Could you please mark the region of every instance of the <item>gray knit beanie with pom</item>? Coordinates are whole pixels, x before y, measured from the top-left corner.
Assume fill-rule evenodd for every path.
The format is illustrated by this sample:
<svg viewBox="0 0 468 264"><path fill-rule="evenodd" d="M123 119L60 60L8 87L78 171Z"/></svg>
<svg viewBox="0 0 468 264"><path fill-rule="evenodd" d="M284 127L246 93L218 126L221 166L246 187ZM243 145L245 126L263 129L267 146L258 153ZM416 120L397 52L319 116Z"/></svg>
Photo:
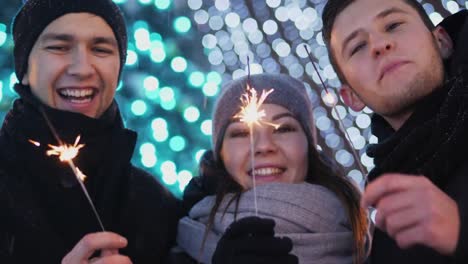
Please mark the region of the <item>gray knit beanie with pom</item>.
<svg viewBox="0 0 468 264"><path fill-rule="evenodd" d="M289 110L300 123L307 137L309 144L315 147L316 143L316 132L312 112L312 106L305 87L302 82L287 75L281 74L266 74L250 75L250 84L257 92L259 97L263 90L275 89L268 96L263 104L274 104L279 105ZM224 85L213 109L212 124L212 147L216 161L219 160L224 134L229 124L233 121L233 117L240 111L242 102L240 98L246 91L248 78L247 76L231 81Z"/></svg>

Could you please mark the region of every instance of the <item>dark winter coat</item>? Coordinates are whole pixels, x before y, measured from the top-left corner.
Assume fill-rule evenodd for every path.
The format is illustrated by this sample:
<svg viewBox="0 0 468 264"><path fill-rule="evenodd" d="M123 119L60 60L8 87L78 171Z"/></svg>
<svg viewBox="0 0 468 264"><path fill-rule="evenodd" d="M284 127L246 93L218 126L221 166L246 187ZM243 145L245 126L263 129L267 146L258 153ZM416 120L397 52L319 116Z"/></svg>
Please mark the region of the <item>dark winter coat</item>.
<svg viewBox="0 0 468 264"><path fill-rule="evenodd" d="M115 101L100 119L89 118L84 115L52 109L41 104L29 91L28 87L16 85L21 98L15 102L13 108L6 117L0 133L0 235L0 263L59 263L85 234L101 231L99 224L76 178L66 163L61 163L56 156L46 156L47 144L58 145L57 140L47 122L46 117L55 129L56 133L64 143L73 144L77 136L81 135L80 143L86 144L73 161L87 177L85 184L90 196L94 203L106 230L116 232L128 239L128 246L119 252L130 257L134 263L162 263L166 257L175 240L177 222L181 215L181 208L178 201L160 184L149 174L131 165L130 161L136 141L136 132L124 129L118 108ZM29 139L42 143L38 147L30 143Z"/></svg>
<svg viewBox="0 0 468 264"><path fill-rule="evenodd" d="M431 264L468 263L468 125L468 56L466 56L468 36L468 21L464 22L468 12L465 11L449 18L442 23L455 42L455 52L451 59L446 62L447 74L447 80L442 87L420 102L411 116L399 130L395 132L383 118L377 115L373 115L372 131L379 138L379 143L368 148L368 155L374 158L374 162L376 166L369 175L370 182L386 172L397 172L410 174L423 175L429 179L444 192L457 202L460 215L461 228L455 256L451 257L444 256L427 247L421 246L416 246L406 250L400 249L395 242L385 233L376 229L374 236L370 261L373 264L396 263L400 264L419 263Z"/></svg>

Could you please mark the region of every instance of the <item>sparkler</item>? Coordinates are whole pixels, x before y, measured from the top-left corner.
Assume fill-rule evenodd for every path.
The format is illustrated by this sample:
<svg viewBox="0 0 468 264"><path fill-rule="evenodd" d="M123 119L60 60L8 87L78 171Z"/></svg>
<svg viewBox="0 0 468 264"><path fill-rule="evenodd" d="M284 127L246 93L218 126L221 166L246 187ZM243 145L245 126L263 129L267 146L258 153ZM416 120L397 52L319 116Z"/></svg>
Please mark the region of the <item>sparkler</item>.
<svg viewBox="0 0 468 264"><path fill-rule="evenodd" d="M361 164L354 146L349 135L346 130L342 120L336 108L336 101L333 95L329 91L322 78L314 62L311 54L306 44L304 47L308 55L308 57L314 69L317 74L324 89L326 93L326 97L324 99L332 108L339 122L340 130L344 135L347 140L345 140L348 144L354 157L363 176L365 184L367 184L368 180L367 176L367 172ZM375 220L374 222L373 216L375 217L376 212L377 212L376 208L372 207L368 207L367 210L368 220L370 224L367 231L367 235L370 241L368 241L369 246L366 253L368 257L370 254L374 228Z"/></svg>
<svg viewBox="0 0 468 264"><path fill-rule="evenodd" d="M367 182L367 172L362 165L359 158L351 139L345 128L343 121L340 116L336 108L336 101L334 96L330 92L323 80L314 62L311 54L306 44L304 47L308 55L308 57L314 69L318 76L326 94L324 100L331 106L333 111L337 117L340 129L339 129L347 140L345 140L348 144L349 147L363 176L366 184Z"/></svg>
<svg viewBox="0 0 468 264"><path fill-rule="evenodd" d="M66 144L57 146L49 144L50 149L45 153L49 156L58 156L59 160L63 162L73 162L72 161L78 154L80 149L86 145L82 144L78 144L80 139L80 134L76 139L74 144L70 145ZM86 175L81 172L78 167L75 167L76 171L73 169L76 177L82 182L86 179Z"/></svg>
<svg viewBox="0 0 468 264"><path fill-rule="evenodd" d="M258 98L256 90L251 86L250 81L250 67L249 58L247 58L248 75L246 91L244 94L242 94L240 99L242 104L241 109L233 118L239 118L240 121L245 123L249 128L250 143L250 147L252 174L252 181L253 185L254 197L255 215L258 216L258 211L256 189L255 163L254 150L254 144L253 129L254 125L260 126L264 124L270 125L276 128L279 126L262 119L266 116L265 111L260 109L267 96L272 93L275 89L271 89L267 91L263 90L259 98Z"/></svg>
<svg viewBox="0 0 468 264"><path fill-rule="evenodd" d="M79 154L79 150L85 146L85 144L79 144L80 139L80 135L77 136L73 145L68 144L64 144L58 135L52 124L48 118L44 110L41 107L41 112L48 126L55 138L59 144L58 146L49 144L48 145L50 149L45 153L49 156L58 156L59 160L67 163L73 172L85 195L92 209L94 214L98 221L102 231L106 231L99 215L85 186L83 182L86 178L86 176L79 168L74 165L73 159ZM30 139L28 141L34 145L38 147L42 144L41 143Z"/></svg>

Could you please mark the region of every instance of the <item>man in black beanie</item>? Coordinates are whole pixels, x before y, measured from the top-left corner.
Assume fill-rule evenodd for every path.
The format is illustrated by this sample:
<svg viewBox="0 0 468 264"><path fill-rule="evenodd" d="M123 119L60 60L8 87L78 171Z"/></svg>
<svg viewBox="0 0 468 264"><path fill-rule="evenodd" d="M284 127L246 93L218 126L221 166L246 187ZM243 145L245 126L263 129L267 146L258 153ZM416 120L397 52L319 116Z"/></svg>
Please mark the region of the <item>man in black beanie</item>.
<svg viewBox="0 0 468 264"><path fill-rule="evenodd" d="M179 202L150 175L134 167L130 162L136 139L136 133L124 128L114 97L126 58L127 42L126 26L121 11L111 0L29 0L22 7L14 19L12 27L14 40L15 71L19 81L14 88L20 96L6 117L0 132L0 219L0 263L109 263L162 263L174 241L177 221L180 215ZM69 167L55 156L46 155L50 145L72 144L79 135L84 146L73 162L87 177L84 183L107 232L103 231L86 198L77 179ZM30 142L40 142L36 146Z"/></svg>
<svg viewBox="0 0 468 264"><path fill-rule="evenodd" d="M457 264L468 263L468 163L466 152L468 148L468 18L466 10L450 16L435 27L419 0L329 0L323 10L323 36L333 65L342 84L340 92L344 102L355 111L360 111L366 106L374 111L371 124L372 132L378 139L378 143L368 146L367 153L374 161L375 166L368 174L369 183L365 189L361 201L361 206L376 208L375 228L369 262L380 264L408 264L412 263Z"/></svg>

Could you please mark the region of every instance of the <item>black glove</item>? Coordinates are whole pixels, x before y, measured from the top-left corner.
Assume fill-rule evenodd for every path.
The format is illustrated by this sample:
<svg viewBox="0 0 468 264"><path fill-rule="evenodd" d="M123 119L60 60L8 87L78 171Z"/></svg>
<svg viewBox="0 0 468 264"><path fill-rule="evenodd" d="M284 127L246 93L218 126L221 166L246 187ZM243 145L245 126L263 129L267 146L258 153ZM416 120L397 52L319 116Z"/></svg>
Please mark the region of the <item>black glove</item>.
<svg viewBox="0 0 468 264"><path fill-rule="evenodd" d="M274 230L275 222L270 219L264 219L257 217L246 217L231 224L219 241L212 259L212 264L257 264L264 263L298 264L298 258L290 253L292 249L292 243L291 239L284 237L274 237Z"/></svg>

